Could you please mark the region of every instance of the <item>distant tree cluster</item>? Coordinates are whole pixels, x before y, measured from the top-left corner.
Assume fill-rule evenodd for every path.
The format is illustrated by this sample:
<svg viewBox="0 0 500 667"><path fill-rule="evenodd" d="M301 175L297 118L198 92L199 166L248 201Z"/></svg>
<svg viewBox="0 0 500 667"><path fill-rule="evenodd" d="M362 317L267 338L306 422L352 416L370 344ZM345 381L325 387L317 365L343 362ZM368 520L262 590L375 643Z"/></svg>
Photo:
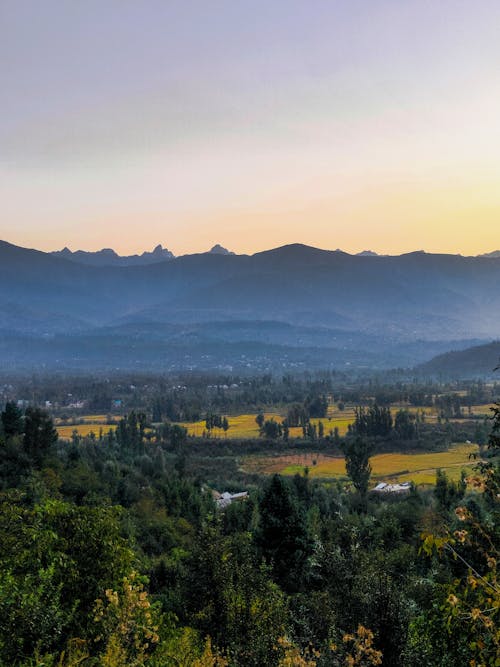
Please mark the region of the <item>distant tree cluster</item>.
<svg viewBox="0 0 500 667"><path fill-rule="evenodd" d="M135 411L131 411L128 416L120 420L117 427L115 436L118 444L126 450L138 452L142 451L143 447L146 428L148 422L146 414L141 412L137 414Z"/></svg>
<svg viewBox="0 0 500 667"><path fill-rule="evenodd" d="M360 436L377 437L383 437L387 436L391 433L393 425L393 421L390 408L380 406L376 404L367 408L357 407L355 411L355 421L351 428L352 432Z"/></svg>
<svg viewBox="0 0 500 667"><path fill-rule="evenodd" d="M300 427L307 426L311 418L323 418L327 416L328 400L324 395L307 396L302 405L295 402L288 410L286 419L289 427Z"/></svg>
<svg viewBox="0 0 500 667"><path fill-rule="evenodd" d="M205 425L207 430L210 431L215 428L223 429L226 432L229 428L229 423L227 417L212 413L207 413L205 420Z"/></svg>

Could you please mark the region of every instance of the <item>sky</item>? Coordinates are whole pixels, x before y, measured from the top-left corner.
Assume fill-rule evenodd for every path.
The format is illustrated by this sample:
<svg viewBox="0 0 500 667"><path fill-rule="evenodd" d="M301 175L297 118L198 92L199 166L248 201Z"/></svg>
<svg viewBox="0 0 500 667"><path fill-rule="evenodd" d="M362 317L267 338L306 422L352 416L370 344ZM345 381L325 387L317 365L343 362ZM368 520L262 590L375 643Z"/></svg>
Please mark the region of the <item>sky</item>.
<svg viewBox="0 0 500 667"><path fill-rule="evenodd" d="M176 254L204 251L218 242L234 251L249 253L294 242L351 252L367 249L393 254L415 250L475 254L500 248L500 2L496 0L300 0L57 0L0 0L0 239L48 251L65 246L89 250L112 247L122 254L141 252L161 243Z"/></svg>

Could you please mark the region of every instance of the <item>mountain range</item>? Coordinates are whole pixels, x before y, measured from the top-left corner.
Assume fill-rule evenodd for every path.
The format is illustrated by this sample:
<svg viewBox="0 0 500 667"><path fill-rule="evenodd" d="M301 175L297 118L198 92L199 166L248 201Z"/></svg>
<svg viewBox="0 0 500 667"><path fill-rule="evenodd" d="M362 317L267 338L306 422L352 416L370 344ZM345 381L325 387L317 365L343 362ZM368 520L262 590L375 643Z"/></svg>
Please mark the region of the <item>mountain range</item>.
<svg viewBox="0 0 500 667"><path fill-rule="evenodd" d="M84 251L82 250L72 251L65 247L61 250L52 252L51 254L80 263L95 266L129 266L146 265L164 261L174 259L175 255L169 250L159 244L150 252L146 251L139 255L139 254L124 256L119 255L116 251L110 248L104 248L98 251ZM212 254L232 255L236 254L219 244L215 244L208 252ZM379 254L371 250L364 250L356 254L356 256L368 256L375 257ZM483 257L500 258L500 250L478 255L478 257ZM343 252L339 250L335 252Z"/></svg>
<svg viewBox="0 0 500 667"><path fill-rule="evenodd" d="M113 249L105 248L99 251L93 252L78 250L73 252L66 247L59 251L54 251L50 254L83 264L94 266L123 266L146 265L158 262L169 260L174 258L173 253L159 245L157 245L152 252L144 252L140 255L120 256Z"/></svg>
<svg viewBox="0 0 500 667"><path fill-rule="evenodd" d="M170 260L176 258L172 252L158 244L151 252L146 251L141 254L137 254L126 256L121 256L114 250L110 248L105 248L99 251L88 251L78 250L73 252L66 247L59 251L54 251L50 254L79 263L94 266L132 266L147 265ZM215 244L208 252L212 254L234 254L219 244Z"/></svg>
<svg viewBox="0 0 500 667"><path fill-rule="evenodd" d="M414 252L398 256L355 255L294 244L251 255L234 255L223 249L175 258L159 245L143 262L126 257L127 264L100 264L77 252L46 253L0 242L0 361L5 368L124 369L220 368L259 371L311 367L384 368L419 364L438 354L496 340L500 330L500 259ZM116 252L104 252L105 260L116 261Z"/></svg>

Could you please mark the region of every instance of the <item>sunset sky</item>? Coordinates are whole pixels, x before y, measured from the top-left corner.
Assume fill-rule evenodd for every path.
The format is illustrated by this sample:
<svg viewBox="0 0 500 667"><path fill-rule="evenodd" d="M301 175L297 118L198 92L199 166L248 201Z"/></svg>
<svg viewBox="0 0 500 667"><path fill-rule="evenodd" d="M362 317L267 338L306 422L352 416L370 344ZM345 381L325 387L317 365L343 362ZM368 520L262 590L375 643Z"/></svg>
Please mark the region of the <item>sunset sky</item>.
<svg viewBox="0 0 500 667"><path fill-rule="evenodd" d="M500 248L500 1L405 0L224 0L87 0L83 3L64 0L1 0L0 9L0 238L20 245L50 250L66 246L90 250L111 247L122 253L141 252L161 243L177 254L203 251L218 242L237 252L252 252L293 242L352 252L368 249L395 254L417 249L474 254Z"/></svg>

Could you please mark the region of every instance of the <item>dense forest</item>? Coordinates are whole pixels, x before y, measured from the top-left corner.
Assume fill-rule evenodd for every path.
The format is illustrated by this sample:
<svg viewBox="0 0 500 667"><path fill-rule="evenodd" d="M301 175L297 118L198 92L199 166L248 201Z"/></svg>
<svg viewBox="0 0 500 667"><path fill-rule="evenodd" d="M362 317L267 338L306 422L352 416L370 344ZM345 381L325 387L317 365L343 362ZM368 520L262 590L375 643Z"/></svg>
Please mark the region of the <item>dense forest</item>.
<svg viewBox="0 0 500 667"><path fill-rule="evenodd" d="M0 664L10 667L91 666L172 666L357 665L418 666L499 665L500 657L498 558L500 545L499 516L500 474L497 455L500 448L500 409L496 405L473 476L456 482L438 471L436 486L395 497L377 496L369 491L370 456L380 448L432 442L438 425L416 440L414 423L403 410L393 419L387 406L397 394L416 406L437 400L444 414L439 429L453 428L447 417L467 409L467 402L488 399L497 388L476 383L455 394L429 386L337 386L335 399L359 401L355 421L346 436L333 443L342 450L351 482L314 480L306 469L292 477L240 473L235 464L237 449L283 447L264 432L259 443L188 439L185 429L170 422L173 410L217 420L234 405L260 407L280 401L291 405L288 419L309 419L325 410L326 395L332 396L332 375L299 380L259 378L243 382L197 381L160 386L148 380L149 390L138 391L134 384L73 381L72 392L62 381L44 382L42 397L51 404L52 415L35 404L6 400L8 393L39 392L42 385L5 385L0 440ZM94 407L111 408L107 400L131 401L114 433L59 441L52 417L85 386ZM237 502L221 505L217 491L245 491ZM294 447L320 446L318 435L306 431ZM325 447L332 445L327 434L322 434Z"/></svg>

